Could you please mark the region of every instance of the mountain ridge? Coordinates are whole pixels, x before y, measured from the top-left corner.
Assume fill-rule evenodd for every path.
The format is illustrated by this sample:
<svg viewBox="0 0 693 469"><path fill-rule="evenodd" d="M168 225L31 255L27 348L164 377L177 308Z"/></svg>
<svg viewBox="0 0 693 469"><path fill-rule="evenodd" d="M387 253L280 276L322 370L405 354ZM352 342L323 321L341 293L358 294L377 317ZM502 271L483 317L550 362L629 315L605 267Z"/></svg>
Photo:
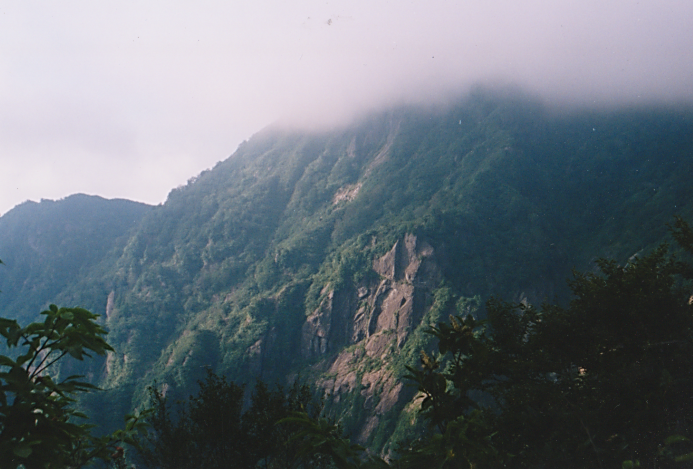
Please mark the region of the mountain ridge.
<svg viewBox="0 0 693 469"><path fill-rule="evenodd" d="M110 425L146 399L146 387L156 382L183 397L208 367L244 383L256 378L282 382L300 375L328 394L326 412L342 420L347 431L376 451L388 450L401 435L402 422L413 415L409 392L401 387L404 365L415 364L420 349L431 346L426 327L453 311L483 314L482 302L492 295L533 303L568 299L565 281L573 267L588 269L595 256L610 256L622 262L666 238L666 225L675 214L691 216L689 175L693 169L693 113L687 110L632 110L616 113L586 112L556 116L529 99L476 93L444 109L399 108L370 116L350 126L328 132L306 133L267 128L242 144L232 156L172 191L162 206L142 208L140 218L114 238L111 251L83 270L76 282L88 295L62 285L27 304L35 315L38 302L74 301L101 314L116 352L104 363L96 363L87 371L106 391L83 403ZM1 217L0 240L7 235ZM9 315L3 304L0 315Z"/></svg>

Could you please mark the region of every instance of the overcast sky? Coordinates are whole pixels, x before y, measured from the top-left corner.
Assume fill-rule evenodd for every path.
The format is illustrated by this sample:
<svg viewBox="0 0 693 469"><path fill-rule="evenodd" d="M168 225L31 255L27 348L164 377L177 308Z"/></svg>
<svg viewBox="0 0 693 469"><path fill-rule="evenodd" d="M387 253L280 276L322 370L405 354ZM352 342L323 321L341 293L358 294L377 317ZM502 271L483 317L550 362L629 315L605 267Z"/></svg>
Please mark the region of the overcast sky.
<svg viewBox="0 0 693 469"><path fill-rule="evenodd" d="M161 204L170 190L230 155L241 141L278 119L303 125L344 122L358 113L398 102L440 100L475 83L498 81L518 84L541 95L549 104L566 102L600 106L628 103L693 101L693 3L689 0L586 0L328 1L245 0L147 1L2 0L0 10L0 215L24 200L56 199L78 192Z"/></svg>

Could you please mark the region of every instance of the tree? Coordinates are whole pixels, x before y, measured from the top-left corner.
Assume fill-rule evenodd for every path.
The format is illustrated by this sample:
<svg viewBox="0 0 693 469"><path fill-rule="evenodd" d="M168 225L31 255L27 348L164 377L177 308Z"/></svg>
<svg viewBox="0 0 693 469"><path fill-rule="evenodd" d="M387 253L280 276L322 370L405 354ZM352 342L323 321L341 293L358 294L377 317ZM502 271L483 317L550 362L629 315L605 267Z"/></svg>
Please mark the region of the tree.
<svg viewBox="0 0 693 469"><path fill-rule="evenodd" d="M133 435L143 427L139 416L127 416L126 428L102 438L91 435L92 426L78 421L88 418L74 408L77 394L96 390L94 386L81 380L81 376L70 376L60 381L54 380L50 372L64 358L71 357L80 361L91 352L102 355L113 348L103 339L107 332L95 322L98 316L82 308L62 308L52 305L42 313L46 320L22 327L14 320L0 318L0 332L10 350L19 347L23 349L15 359L0 354L0 468L15 468L21 465L27 468L51 468L80 467L97 459L108 460L122 457L123 451L119 444L134 443Z"/></svg>
<svg viewBox="0 0 693 469"><path fill-rule="evenodd" d="M300 454L307 455L326 463L331 463L338 469L359 469L362 465L362 457L365 450L362 446L354 444L348 439L343 437L339 426L328 419L316 416L310 416L305 412L295 412L290 416L284 419L283 423L295 424L299 430L292 438L299 444L298 449Z"/></svg>
<svg viewBox="0 0 693 469"><path fill-rule="evenodd" d="M284 419L296 412L302 411L313 417L317 417L322 409L322 403L315 400L311 388L297 381L287 390L280 386L271 389L260 380L255 387L251 399L251 405L243 415L243 430L251 442L250 448L252 459L256 466L267 469L271 468L282 469L295 469L301 467L324 467L319 458L307 457L301 452L295 437L300 427Z"/></svg>
<svg viewBox="0 0 693 469"><path fill-rule="evenodd" d="M138 454L145 465L152 468L173 469L194 467L217 468L247 468L251 467L291 469L302 467L317 467L315 458L303 456L293 436L298 430L297 424L281 421L293 412L304 410L316 417L321 406L315 404L309 387L295 383L287 392L278 386L272 391L264 383L258 382L250 399L250 405L244 410L244 387L220 377L208 369L205 381L198 381L199 391L185 402L178 402L177 412L173 412L168 397L154 387L150 387L150 401L153 412L149 417L150 431L140 439Z"/></svg>
<svg viewBox="0 0 693 469"><path fill-rule="evenodd" d="M599 273L575 273L570 285L575 297L567 307L546 304L538 308L491 299L487 304L487 319L481 322L473 317L450 316L450 322L437 324L430 332L438 338L438 356L422 355L421 368L410 368L410 378L416 382L422 395L422 412L434 429L431 435L405 451L403 461L417 462L425 453L441 467L508 465L514 467L618 467L622 465L664 467L687 458L685 446L675 450L673 443L685 442L693 431L693 315L690 266L669 254L665 245L649 254L632 260L623 267L611 260L598 260ZM672 232L685 250L693 253L693 231L678 218Z"/></svg>
<svg viewBox="0 0 693 469"><path fill-rule="evenodd" d="M199 393L195 396L190 396L186 406L181 403L176 418L172 416L167 397L154 387L150 387L150 404L154 412L149 418L150 432L142 439L138 453L145 465L152 468L170 469L196 467L215 468L245 467L245 458L239 457L248 446L240 427L244 388L233 383L229 383L209 370L205 381L199 381Z"/></svg>

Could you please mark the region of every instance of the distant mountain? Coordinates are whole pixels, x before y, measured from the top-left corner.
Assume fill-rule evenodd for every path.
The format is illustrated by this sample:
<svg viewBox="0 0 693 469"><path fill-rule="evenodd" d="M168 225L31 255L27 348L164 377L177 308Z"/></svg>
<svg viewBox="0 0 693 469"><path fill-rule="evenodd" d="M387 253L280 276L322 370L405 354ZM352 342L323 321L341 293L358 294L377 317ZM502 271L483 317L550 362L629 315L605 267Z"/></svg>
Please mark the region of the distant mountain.
<svg viewBox="0 0 693 469"><path fill-rule="evenodd" d="M443 109L404 107L372 115L348 127L324 133L304 133L268 128L241 145L231 157L171 192L165 204L157 207L79 197L19 206L0 219L0 256L8 265L0 270L0 315L11 316L10 311L37 312L47 302L85 306L102 315L117 353L88 372L105 390L84 404L112 425L145 398L145 388L155 382L175 395L185 396L208 367L241 382L301 379L313 382L327 396L326 407L356 439L376 450L388 449L413 417L412 389L403 386L404 365L416 364L420 349L431 347L426 327L454 311L467 311L483 315L483 302L493 294L514 301L566 301L568 293L565 281L573 268L590 269L594 258L607 255L622 262L668 238L666 226L675 214L690 218L693 213L693 110L654 109L553 114L531 100L479 92Z"/></svg>
<svg viewBox="0 0 693 469"><path fill-rule="evenodd" d="M92 308L102 308L102 292L85 292L85 286L112 275L112 262L121 255L124 244L145 215L151 210L151 206L126 200L107 200L100 197L76 194L59 201L43 200L39 203L27 201L19 205L0 218L0 258L5 263L0 268L0 316L34 321L38 313L49 304L62 301Z"/></svg>

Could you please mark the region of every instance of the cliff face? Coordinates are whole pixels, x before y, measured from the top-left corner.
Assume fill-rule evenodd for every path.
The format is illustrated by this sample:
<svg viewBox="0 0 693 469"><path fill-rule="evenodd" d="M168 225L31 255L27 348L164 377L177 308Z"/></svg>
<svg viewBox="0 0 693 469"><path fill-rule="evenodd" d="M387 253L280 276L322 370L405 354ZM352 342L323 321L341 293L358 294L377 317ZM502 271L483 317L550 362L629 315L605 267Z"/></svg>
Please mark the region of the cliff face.
<svg viewBox="0 0 693 469"><path fill-rule="evenodd" d="M27 239L11 246L19 255L0 253L8 272L11 257L32 267L1 284L2 298L13 298L13 306L28 304L34 317L46 302L85 306L102 315L116 353L88 372L105 391L89 397L83 404L97 423L120 424L122 415L144 402L147 387L156 381L177 399L194 391L207 366L235 381L251 384L257 378L284 384L297 377L315 384L325 396L326 413L340 420L347 431L376 451L387 449L400 434L402 419L414 419L416 404L408 404L414 390L405 386L406 366L416 366L421 349L430 349L431 337L425 329L452 314L483 314L483 301L493 294L512 301L564 301L571 268L588 269L593 258L606 254L620 261L661 241L674 214L693 215L693 191L689 176L693 171L693 112L661 111L550 116L535 103L475 94L445 109L395 109L328 133L304 133L267 129L240 146L234 155L175 190L161 207L124 206L132 221L116 216L65 220L21 238L9 233L27 222L8 214L0 220L0 239ZM82 263L59 256L77 245L88 255Z"/></svg>
<svg viewBox="0 0 693 469"><path fill-rule="evenodd" d="M420 322L433 289L437 287L441 277L439 268L436 263L433 249L428 243L417 243L417 237L407 233L404 238L395 243L388 253L374 261L372 268L380 277L379 281L357 285L350 289L339 291L329 290L329 284L322 292L324 297L319 306L307 318L302 328L301 353L306 358L315 358L354 344L363 344L371 356L379 353L385 343L394 340L397 347L401 348L411 330Z"/></svg>
<svg viewBox="0 0 693 469"><path fill-rule="evenodd" d="M366 443L382 417L412 395L403 393L403 382L387 368L404 346L410 333L420 325L433 291L439 284L441 277L432 246L407 233L403 239L396 241L387 254L373 261L372 268L380 277L371 283L340 292L328 291L320 305L307 319L302 329L302 352L305 357L317 357L333 353L319 366L327 368L327 377L320 380L317 385L337 404L346 394L358 392L363 399L363 407L369 414L364 422L360 422L357 441ZM368 371L373 360L382 364L378 369Z"/></svg>

